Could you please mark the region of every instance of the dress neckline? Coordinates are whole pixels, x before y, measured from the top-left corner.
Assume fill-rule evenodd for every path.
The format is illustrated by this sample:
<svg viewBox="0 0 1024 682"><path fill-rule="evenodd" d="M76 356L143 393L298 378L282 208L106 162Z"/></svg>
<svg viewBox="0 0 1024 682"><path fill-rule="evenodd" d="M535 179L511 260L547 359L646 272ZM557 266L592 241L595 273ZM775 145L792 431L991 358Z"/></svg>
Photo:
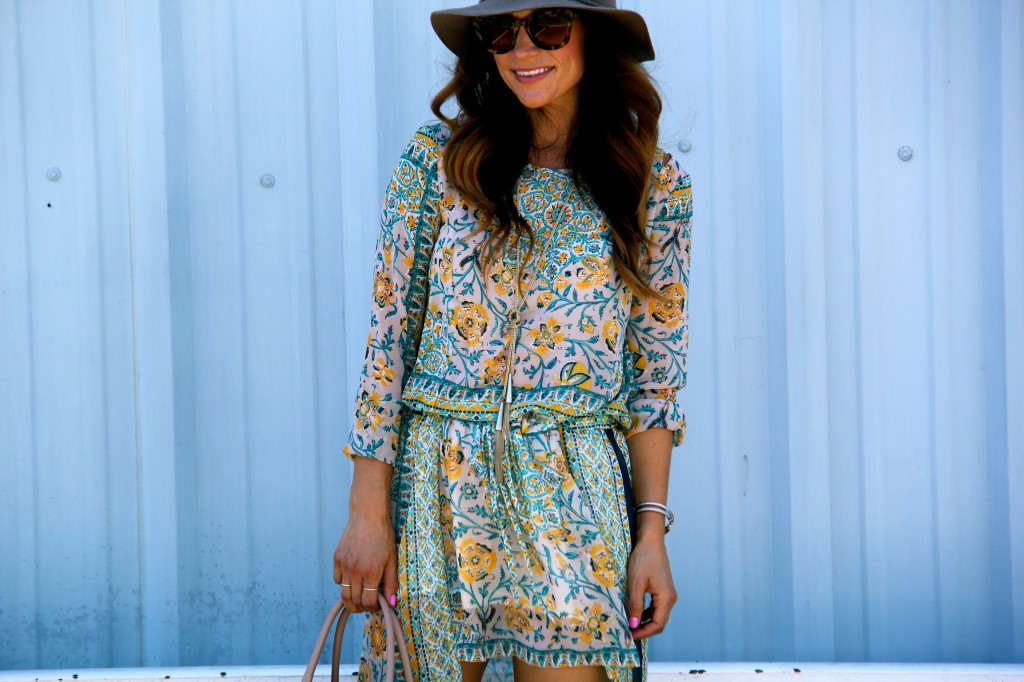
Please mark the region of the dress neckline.
<svg viewBox="0 0 1024 682"><path fill-rule="evenodd" d="M572 175L573 171L571 168L557 168L542 166L528 162L526 166L529 169L533 169L537 171L542 171L551 172L563 175Z"/></svg>

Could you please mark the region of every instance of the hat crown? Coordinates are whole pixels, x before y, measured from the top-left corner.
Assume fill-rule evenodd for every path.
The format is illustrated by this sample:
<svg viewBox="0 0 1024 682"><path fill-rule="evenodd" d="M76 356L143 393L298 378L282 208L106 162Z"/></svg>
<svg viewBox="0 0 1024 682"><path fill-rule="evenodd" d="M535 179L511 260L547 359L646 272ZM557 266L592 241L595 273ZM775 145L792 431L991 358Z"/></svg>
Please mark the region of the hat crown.
<svg viewBox="0 0 1024 682"><path fill-rule="evenodd" d="M572 4L591 6L597 8L606 8L615 9L617 6L616 0L577 0ZM480 5L495 4L498 0L479 0L478 4Z"/></svg>
<svg viewBox="0 0 1024 682"><path fill-rule="evenodd" d="M616 0L478 0L469 6L438 10L431 13L431 24L442 41L455 55L462 55L467 45L473 40L472 21L477 18L507 14L523 11L551 8L562 8L586 11L604 17L618 27L620 39L624 41L631 55L641 62L654 59L655 55L646 23L641 15L634 11L618 8Z"/></svg>

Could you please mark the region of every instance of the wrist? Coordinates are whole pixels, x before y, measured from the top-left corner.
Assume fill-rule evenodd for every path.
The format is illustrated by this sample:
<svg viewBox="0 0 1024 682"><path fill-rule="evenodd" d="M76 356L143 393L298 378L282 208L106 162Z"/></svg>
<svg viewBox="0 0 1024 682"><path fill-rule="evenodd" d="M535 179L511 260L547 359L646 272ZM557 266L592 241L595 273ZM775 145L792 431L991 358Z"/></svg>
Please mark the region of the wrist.
<svg viewBox="0 0 1024 682"><path fill-rule="evenodd" d="M371 500L360 501L354 497L350 500L349 509L349 518L369 521L378 520L385 520L390 521L390 503L387 497L385 496L379 498L375 497Z"/></svg>
<svg viewBox="0 0 1024 682"><path fill-rule="evenodd" d="M379 519L390 520L390 491L393 467L381 461L365 458L357 458L355 462L354 472L350 488L349 507L349 517L361 519Z"/></svg>
<svg viewBox="0 0 1024 682"><path fill-rule="evenodd" d="M664 543L665 539L665 526L664 519L661 515L654 513L639 513L637 516L637 541L643 543L651 542Z"/></svg>
<svg viewBox="0 0 1024 682"><path fill-rule="evenodd" d="M646 501L636 504L636 510L638 523L645 523L649 527L652 522L652 517L656 519L656 523L662 526L662 535L667 534L672 529L674 522L674 514L665 503L650 501Z"/></svg>

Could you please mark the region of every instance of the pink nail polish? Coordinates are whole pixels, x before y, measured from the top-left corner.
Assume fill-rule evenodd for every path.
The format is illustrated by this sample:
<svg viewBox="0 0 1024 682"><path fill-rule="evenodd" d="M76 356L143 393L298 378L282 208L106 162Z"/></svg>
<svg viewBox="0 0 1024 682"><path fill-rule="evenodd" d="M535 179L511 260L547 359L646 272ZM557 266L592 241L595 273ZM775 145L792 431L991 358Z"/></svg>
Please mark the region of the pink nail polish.
<svg viewBox="0 0 1024 682"><path fill-rule="evenodd" d="M636 629L639 625L639 619L636 617L630 617L629 620L629 625L631 629Z"/></svg>
<svg viewBox="0 0 1024 682"><path fill-rule="evenodd" d="M390 604L392 607L396 606L397 602L397 596L396 594L392 594L389 600Z"/></svg>

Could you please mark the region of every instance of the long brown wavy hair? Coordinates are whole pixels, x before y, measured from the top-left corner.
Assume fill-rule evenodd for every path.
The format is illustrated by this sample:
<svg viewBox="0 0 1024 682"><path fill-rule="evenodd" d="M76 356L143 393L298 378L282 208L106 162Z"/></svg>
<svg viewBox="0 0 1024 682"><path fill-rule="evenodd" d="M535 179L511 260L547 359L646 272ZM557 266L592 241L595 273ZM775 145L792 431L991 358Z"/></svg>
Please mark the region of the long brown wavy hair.
<svg viewBox="0 0 1024 682"><path fill-rule="evenodd" d="M642 274L649 246L644 223L662 101L649 74L624 46L613 23L596 13L577 12L577 21L582 20L586 27L584 50L584 74L580 82L577 116L569 144L567 162L579 185L588 189L611 226L613 262L620 276L636 294L660 298L660 292L653 291ZM454 131L443 157L448 178L455 188L490 219L484 224L491 229L480 258L485 270L493 254L502 249L513 231L522 232L532 245L533 234L513 201L515 187L529 157L534 132L526 109L503 81L491 56L475 38L469 39L453 70L453 77L432 100L431 110ZM442 106L454 96L459 106L459 113L451 119L442 112Z"/></svg>

